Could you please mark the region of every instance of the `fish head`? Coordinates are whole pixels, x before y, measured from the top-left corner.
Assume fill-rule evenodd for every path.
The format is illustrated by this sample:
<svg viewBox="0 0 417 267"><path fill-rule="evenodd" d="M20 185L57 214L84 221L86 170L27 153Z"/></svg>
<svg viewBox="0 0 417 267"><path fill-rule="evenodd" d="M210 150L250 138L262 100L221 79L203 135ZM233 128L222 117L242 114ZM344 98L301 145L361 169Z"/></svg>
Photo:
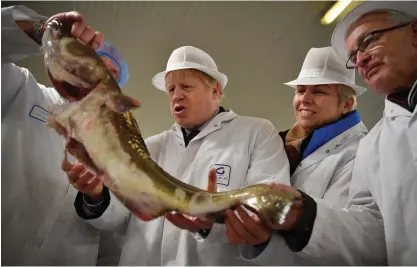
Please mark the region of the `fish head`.
<svg viewBox="0 0 417 267"><path fill-rule="evenodd" d="M71 37L71 27L72 25L63 21L60 21L56 19L49 21L46 27L43 36L43 42L51 42L51 44L56 44L56 42L60 40L64 37Z"/></svg>
<svg viewBox="0 0 417 267"><path fill-rule="evenodd" d="M72 24L65 22L59 21L55 19L49 22L46 26L42 40L42 49L47 73L55 89L61 97L71 102L81 100L85 97L101 83L105 83L107 88L114 91L121 91L117 83L104 63L94 49L87 45L82 43L76 38L71 35L71 30Z"/></svg>

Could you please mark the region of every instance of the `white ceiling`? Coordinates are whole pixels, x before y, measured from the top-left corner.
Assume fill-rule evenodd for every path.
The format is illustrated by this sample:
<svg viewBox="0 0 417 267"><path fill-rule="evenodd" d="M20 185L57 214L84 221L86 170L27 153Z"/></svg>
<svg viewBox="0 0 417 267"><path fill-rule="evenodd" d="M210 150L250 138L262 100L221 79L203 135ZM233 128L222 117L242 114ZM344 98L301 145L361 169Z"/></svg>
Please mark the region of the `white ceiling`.
<svg viewBox="0 0 417 267"><path fill-rule="evenodd" d="M334 25L324 26L320 24L320 19L329 6L328 1L247 2L188 1L184 2L131 1L119 2L115 1L87 2L74 1L70 2L21 2L41 14L49 16L59 12L76 10L85 15L87 23L104 33L105 39L118 47L128 62L130 70L130 79L125 87L126 93L140 99L143 107L134 113L145 137L163 131L172 125L173 121L169 111L168 102L165 94L153 88L150 81L153 75L165 68L166 62L172 50L183 45L193 45L206 51L214 58L220 70L229 76L229 83L225 90L226 97L222 104L226 108L232 109L239 114L268 118L280 130L286 130L294 121L292 106L293 90L282 83L296 78L307 51L312 47L327 46ZM384 99L369 91L358 99L358 108L366 125L371 128L381 116ZM21 65L29 68L40 82L48 84L41 57L22 60ZM3 1L2 5L8 4Z"/></svg>

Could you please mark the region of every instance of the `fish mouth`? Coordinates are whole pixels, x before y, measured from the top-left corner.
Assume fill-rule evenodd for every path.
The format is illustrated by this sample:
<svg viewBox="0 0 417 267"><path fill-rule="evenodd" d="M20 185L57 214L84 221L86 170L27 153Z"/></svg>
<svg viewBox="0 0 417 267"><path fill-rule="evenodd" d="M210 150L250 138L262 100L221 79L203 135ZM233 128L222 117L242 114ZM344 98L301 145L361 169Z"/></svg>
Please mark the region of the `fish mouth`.
<svg viewBox="0 0 417 267"><path fill-rule="evenodd" d="M53 85L53 86L61 97L71 102L75 101L79 101L84 98L100 84L101 79L94 74L94 68L84 64L76 59L67 56L63 56L58 53L52 53L49 54L47 61L47 73Z"/></svg>
<svg viewBox="0 0 417 267"><path fill-rule="evenodd" d="M47 23L44 35L47 34L49 38L47 39L52 40L58 40L64 37L69 37L71 36L71 32L72 24L70 21L60 21L56 19L54 19L51 21Z"/></svg>
<svg viewBox="0 0 417 267"><path fill-rule="evenodd" d="M47 73L57 93L63 98L69 101L77 101L81 100L85 97L99 84L99 80L94 73L94 68L84 64L80 59L68 52L64 56L62 51L66 44L62 42L64 37L72 37L71 32L72 23L65 21L59 21L55 19L48 23L43 36L41 48L45 56L45 60Z"/></svg>
<svg viewBox="0 0 417 267"><path fill-rule="evenodd" d="M88 88L77 86L75 86L68 82L64 81L60 81L56 79L54 79L50 71L48 69L48 74L52 82L53 86L60 96L66 100L70 102L80 101L81 100L87 96L96 86L92 86Z"/></svg>

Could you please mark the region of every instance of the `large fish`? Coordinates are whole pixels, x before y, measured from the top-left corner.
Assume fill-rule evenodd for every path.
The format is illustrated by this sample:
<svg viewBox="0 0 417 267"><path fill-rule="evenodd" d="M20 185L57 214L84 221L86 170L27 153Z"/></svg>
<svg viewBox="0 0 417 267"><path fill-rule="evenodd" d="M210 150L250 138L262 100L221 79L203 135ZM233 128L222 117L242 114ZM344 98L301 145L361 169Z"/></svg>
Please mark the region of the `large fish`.
<svg viewBox="0 0 417 267"><path fill-rule="evenodd" d="M99 174L103 182L122 203L133 213L143 221L151 220L171 211L175 211L201 218L222 218L226 209L231 209L242 205L256 214L261 218L275 224L283 223L288 212L295 199L293 195L264 184L258 184L227 192L208 192L180 181L166 172L152 160L142 137L137 123L131 111L139 106L139 102L123 94L117 83L93 49L70 36L70 26L54 20L47 25L43 38L42 48L47 72L55 89L69 103L51 106L48 125L76 145L78 151L75 155L79 161L84 163L94 173Z"/></svg>

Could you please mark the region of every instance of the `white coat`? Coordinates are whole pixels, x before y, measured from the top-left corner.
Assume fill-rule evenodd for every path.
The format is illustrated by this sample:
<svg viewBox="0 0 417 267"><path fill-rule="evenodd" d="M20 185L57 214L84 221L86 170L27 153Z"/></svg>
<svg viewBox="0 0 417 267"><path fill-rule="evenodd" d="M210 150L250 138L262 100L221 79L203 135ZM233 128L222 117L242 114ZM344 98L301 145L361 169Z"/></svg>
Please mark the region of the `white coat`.
<svg viewBox="0 0 417 267"><path fill-rule="evenodd" d="M357 153L350 192L350 199L348 209L342 210L333 209L318 200L317 209L317 214L309 244L298 254L302 256L316 261L320 264L377 265L417 265L417 138L417 109L412 113L385 99L384 116L360 143Z"/></svg>
<svg viewBox="0 0 417 267"><path fill-rule="evenodd" d="M367 127L361 122L337 136L325 144L301 161L291 177L291 184L298 189L318 199L322 199L331 205L337 208L341 208L345 207L348 201L349 190L357 148L361 139L367 134ZM298 256L290 250L281 236L273 235L268 245L259 255L252 246L240 246L242 257L247 260L262 265L313 265L314 263Z"/></svg>
<svg viewBox="0 0 417 267"><path fill-rule="evenodd" d="M282 141L273 125L268 120L239 116L231 111L218 114L185 148L182 133L180 127L175 125L169 130L147 139L146 143L153 159L170 174L181 179L185 182L200 188L206 188L209 169L213 166L219 170L217 183L219 191L226 191L243 187L252 184L270 181L277 181L289 185L289 165ZM124 224L128 219L128 225L126 241L122 253L119 265L248 265L240 258L238 246L230 244L227 240L223 225L215 224L206 240L201 240L199 236L178 228L162 217L149 222L144 222L129 214L125 209L121 208L119 202L111 200L109 207L99 219L87 220L98 228L109 228Z"/></svg>
<svg viewBox="0 0 417 267"><path fill-rule="evenodd" d="M48 115L47 110L49 105L63 101L53 89L40 85L27 69L16 66L14 63L28 56L40 53L39 46L22 31L15 23L16 18L40 18L34 11L22 6L4 8L1 9L2 29L2 69L1 86L2 130L1 150L3 155L1 192L2 196L2 244L1 248L2 264L7 265L96 265L100 233L76 215L73 204L77 191L69 184L65 174L60 168L63 157L63 139L44 124ZM117 257L111 264L117 264Z"/></svg>

